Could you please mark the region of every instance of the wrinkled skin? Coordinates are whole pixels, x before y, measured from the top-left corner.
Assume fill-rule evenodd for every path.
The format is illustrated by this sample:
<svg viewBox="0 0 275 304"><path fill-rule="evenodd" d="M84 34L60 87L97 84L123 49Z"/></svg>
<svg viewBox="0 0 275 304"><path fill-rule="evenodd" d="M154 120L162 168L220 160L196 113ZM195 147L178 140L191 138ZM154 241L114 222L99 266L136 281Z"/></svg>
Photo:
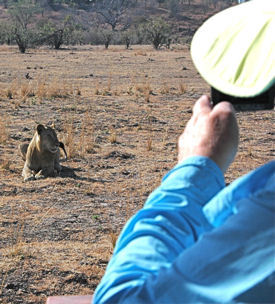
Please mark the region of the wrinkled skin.
<svg viewBox="0 0 275 304"><path fill-rule="evenodd" d="M225 172L233 160L237 152L239 136L238 127L233 106L227 102L222 102L218 104L213 108L211 104L210 100L207 96L203 95L196 103L193 109L193 114L179 140L178 145L178 161L181 162L187 158L193 156L205 156L211 158L220 168L224 172Z"/></svg>

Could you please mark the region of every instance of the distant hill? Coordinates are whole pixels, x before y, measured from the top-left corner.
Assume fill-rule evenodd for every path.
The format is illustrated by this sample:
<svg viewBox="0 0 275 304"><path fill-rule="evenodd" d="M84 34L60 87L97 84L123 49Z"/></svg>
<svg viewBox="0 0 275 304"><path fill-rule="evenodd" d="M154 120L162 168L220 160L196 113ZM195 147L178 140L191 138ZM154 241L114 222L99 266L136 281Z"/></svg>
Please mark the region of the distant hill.
<svg viewBox="0 0 275 304"><path fill-rule="evenodd" d="M71 16L74 23L78 25L86 34L94 29L109 28L118 31L135 26L152 18L160 18L172 27L172 34L173 40L188 40L194 33L199 26L209 17L219 11L233 5L232 1L220 0L150 0L141 0L129 1L133 4L118 11L113 11L109 8L102 6L97 6L89 4L90 0L35 0L31 3L35 3L37 8L39 8L39 12L33 22L36 23L42 20L50 21L56 24L62 23L67 16ZM8 2L7 0L0 0L0 23L9 20L8 7L8 3L17 3L16 0ZM101 0L107 7L109 2L105 0ZM86 43L90 39L85 38L82 43ZM116 23L112 23L114 18L117 18ZM74 5L69 4L74 2Z"/></svg>
<svg viewBox="0 0 275 304"><path fill-rule="evenodd" d="M232 5L230 1L222 0L218 1L216 0L176 1L170 0L171 5L165 4L158 4L158 2L170 2L168 1L147 1L142 0L138 1L135 1L136 5L126 10L123 19L129 19L133 22L135 22L139 19L146 19L157 16L163 18L170 23L174 25L175 29L182 33L193 32L199 26L210 16L223 9ZM85 3L82 5L78 5L72 6L65 3L57 3L63 1L45 0L35 0L36 6L41 8L41 14L45 17L54 20L62 20L67 15L73 16L75 20L86 28L99 23L98 17L94 9L88 5L85 5L86 0L78 1L73 1L77 3ZM8 18L7 9L8 0L0 0L0 20ZM173 3L177 4L174 12L172 8ZM16 3L18 0L13 0L12 2Z"/></svg>

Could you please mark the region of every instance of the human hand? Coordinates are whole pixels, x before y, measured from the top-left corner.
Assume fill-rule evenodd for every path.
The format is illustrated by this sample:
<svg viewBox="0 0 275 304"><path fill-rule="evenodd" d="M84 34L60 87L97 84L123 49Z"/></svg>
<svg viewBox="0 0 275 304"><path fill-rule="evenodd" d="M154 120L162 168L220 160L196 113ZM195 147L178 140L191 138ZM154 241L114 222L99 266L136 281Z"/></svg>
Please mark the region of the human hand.
<svg viewBox="0 0 275 304"><path fill-rule="evenodd" d="M179 163L191 156L205 156L211 158L220 168L224 173L233 161L237 151L239 136L238 127L233 106L227 102L218 103L214 108L212 108L209 97L204 95L198 99L193 109L193 114L179 140L178 145L178 159Z"/></svg>

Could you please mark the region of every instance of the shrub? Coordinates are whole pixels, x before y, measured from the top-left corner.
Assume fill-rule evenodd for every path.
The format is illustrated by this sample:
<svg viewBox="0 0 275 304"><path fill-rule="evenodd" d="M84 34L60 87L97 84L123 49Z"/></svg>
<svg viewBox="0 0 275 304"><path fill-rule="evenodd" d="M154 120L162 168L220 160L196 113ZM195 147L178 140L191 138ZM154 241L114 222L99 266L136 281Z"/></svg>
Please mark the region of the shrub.
<svg viewBox="0 0 275 304"><path fill-rule="evenodd" d="M25 53L26 49L30 46L34 45L36 41L36 34L34 29L30 25L32 24L34 17L39 11L38 7L35 6L31 0L19 0L11 6L8 11L11 18L10 25L10 29L9 34L12 40L16 42L21 53Z"/></svg>
<svg viewBox="0 0 275 304"><path fill-rule="evenodd" d="M39 28L40 44L47 44L52 47L59 50L62 44L73 44L80 43L81 39L81 28L74 23L71 16L66 16L61 23L54 23L50 21L44 21L40 22L38 26ZM78 37L76 34L77 31Z"/></svg>
<svg viewBox="0 0 275 304"><path fill-rule="evenodd" d="M149 40L153 45L155 49L158 49L167 42L170 37L171 33L171 29L169 25L163 20L160 18L154 18L156 19L151 19L145 26L145 30L147 34L147 36Z"/></svg>
<svg viewBox="0 0 275 304"><path fill-rule="evenodd" d="M11 44L11 43L13 39L11 29L11 24L7 22L1 22L0 25L0 44Z"/></svg>
<svg viewBox="0 0 275 304"><path fill-rule="evenodd" d="M126 49L129 49L130 45L133 40L133 31L129 30L125 30L127 31L122 32L121 37L122 42L125 44Z"/></svg>
<svg viewBox="0 0 275 304"><path fill-rule="evenodd" d="M109 49L108 48L113 37L114 33L112 30L104 29L99 32L104 45L105 45L105 49Z"/></svg>

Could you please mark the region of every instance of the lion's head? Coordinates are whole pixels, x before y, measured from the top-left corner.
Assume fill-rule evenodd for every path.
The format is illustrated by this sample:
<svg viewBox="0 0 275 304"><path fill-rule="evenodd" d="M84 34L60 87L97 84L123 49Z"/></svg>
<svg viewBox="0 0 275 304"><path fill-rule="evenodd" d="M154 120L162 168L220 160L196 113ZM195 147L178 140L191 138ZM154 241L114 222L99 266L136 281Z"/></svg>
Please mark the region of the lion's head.
<svg viewBox="0 0 275 304"><path fill-rule="evenodd" d="M37 147L40 151L47 152L52 153L50 154L55 154L59 151L60 143L58 140L55 130L50 127L44 127L43 125L39 124L36 130L37 134L36 143Z"/></svg>

